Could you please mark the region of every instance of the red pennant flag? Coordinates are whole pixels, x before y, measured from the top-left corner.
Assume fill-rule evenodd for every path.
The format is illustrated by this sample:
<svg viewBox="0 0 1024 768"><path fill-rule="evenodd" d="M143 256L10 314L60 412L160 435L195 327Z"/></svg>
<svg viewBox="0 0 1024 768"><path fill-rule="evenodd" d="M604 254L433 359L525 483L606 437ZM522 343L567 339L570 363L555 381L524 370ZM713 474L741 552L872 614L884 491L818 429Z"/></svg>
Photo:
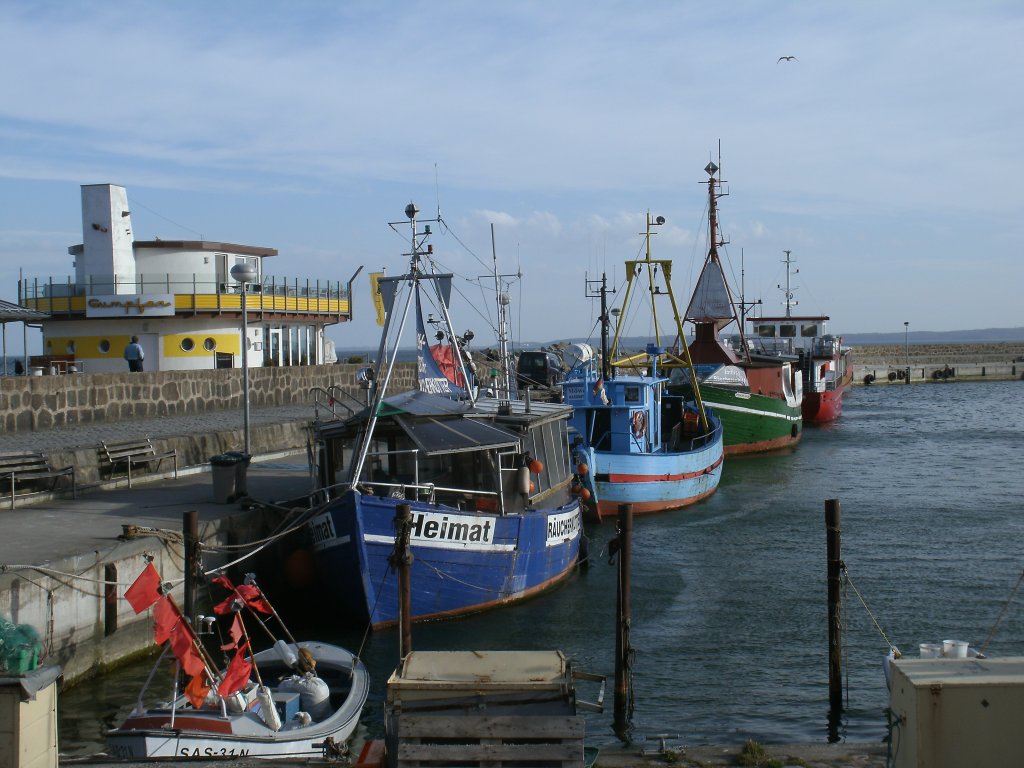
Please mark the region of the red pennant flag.
<svg viewBox="0 0 1024 768"><path fill-rule="evenodd" d="M273 609L265 599L258 587L254 585L241 585L237 587L236 591L245 601L247 606L253 609L269 615L273 613Z"/></svg>
<svg viewBox="0 0 1024 768"><path fill-rule="evenodd" d="M185 696L189 699L195 709L201 709L211 689L205 670L192 677L184 691Z"/></svg>
<svg viewBox="0 0 1024 768"><path fill-rule="evenodd" d="M159 574L151 562L150 562L136 580L126 591L124 595L134 610L138 614L150 607L160 599L159 587L161 582Z"/></svg>
<svg viewBox="0 0 1024 768"><path fill-rule="evenodd" d="M161 645L171 638L173 630L181 619L181 615L168 597L164 595L156 604L154 611L154 642Z"/></svg>
<svg viewBox="0 0 1024 768"><path fill-rule="evenodd" d="M245 584L235 587L226 576L219 576L212 579L213 582L231 591L233 594L214 607L214 612L219 615L224 615L240 609L239 600L252 609L268 615L273 614L273 609L265 599L257 585Z"/></svg>
<svg viewBox="0 0 1024 768"><path fill-rule="evenodd" d="M228 578L227 576L221 575L211 579L212 583L218 584L219 585L230 591L234 591L234 586Z"/></svg>
<svg viewBox="0 0 1024 768"><path fill-rule="evenodd" d="M193 642L193 636L185 622L179 622L172 631L170 640L172 650L187 675L194 676L205 670L205 665Z"/></svg>
<svg viewBox="0 0 1024 768"><path fill-rule="evenodd" d="M236 613L231 627L229 631L229 636L232 642L221 646L221 650L226 651L236 649L243 636L243 629L240 616Z"/></svg>
<svg viewBox="0 0 1024 768"><path fill-rule="evenodd" d="M241 690L248 681L252 670L252 663L244 657L248 651L249 644L245 643L238 651L232 659L217 689L218 694L223 697L227 697Z"/></svg>

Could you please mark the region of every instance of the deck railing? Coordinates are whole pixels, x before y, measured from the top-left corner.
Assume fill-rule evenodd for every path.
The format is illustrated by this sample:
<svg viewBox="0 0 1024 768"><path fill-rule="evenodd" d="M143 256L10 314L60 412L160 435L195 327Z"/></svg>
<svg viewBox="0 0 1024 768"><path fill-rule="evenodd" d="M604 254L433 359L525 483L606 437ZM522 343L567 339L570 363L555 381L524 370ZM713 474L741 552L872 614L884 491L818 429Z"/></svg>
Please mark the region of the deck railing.
<svg viewBox="0 0 1024 768"><path fill-rule="evenodd" d="M237 310L241 308L241 286L232 279L222 280L212 275L162 273L137 275L132 279L91 276L80 284L71 276L63 278L26 278L19 282L19 301L21 305L56 315L83 313L89 297L120 295L173 294L177 312ZM250 311L295 312L333 314L350 316L350 283L334 280L266 276L248 287L247 304Z"/></svg>

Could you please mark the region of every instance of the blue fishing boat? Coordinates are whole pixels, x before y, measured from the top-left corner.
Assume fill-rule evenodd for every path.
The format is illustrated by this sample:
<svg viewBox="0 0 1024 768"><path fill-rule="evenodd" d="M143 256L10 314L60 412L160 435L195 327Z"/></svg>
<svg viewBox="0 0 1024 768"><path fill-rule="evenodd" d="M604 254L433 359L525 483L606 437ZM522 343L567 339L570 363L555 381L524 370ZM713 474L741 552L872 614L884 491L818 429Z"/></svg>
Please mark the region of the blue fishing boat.
<svg viewBox="0 0 1024 768"><path fill-rule="evenodd" d="M399 623L398 584L392 557L396 540L396 505L411 506L411 618L415 621L453 617L527 599L569 575L577 562L582 532L581 500L571 492L574 470L570 467L568 445L570 406L507 397L479 397L466 348L471 335L454 333L447 305L452 275L427 271L431 250L424 242L431 228L418 231L415 205L405 209L412 228L412 250L408 274L379 280L386 316L369 407L347 419L317 424L316 442L322 489L328 500L308 521L315 557L322 576L347 616L377 628ZM386 396L403 326L415 305L419 387L415 390ZM432 301L435 330L432 346L422 316L425 301Z"/></svg>
<svg viewBox="0 0 1024 768"><path fill-rule="evenodd" d="M647 215L645 258L626 261L627 287L619 313L608 311L606 278L600 280L602 349L600 360L584 345L563 385L564 402L573 407L573 458L577 466L577 486L589 512L598 519L616 514L619 504L630 503L635 514L683 508L715 493L721 476L723 459L723 431L718 417L702 403L671 284L672 261L651 259L651 228L665 222L661 216L653 220ZM620 349L622 334L633 314L649 308L654 340L642 352L631 354ZM672 369L684 371L691 379L694 396L689 399L668 392ZM674 321L668 331L676 339L673 348L663 347L657 307L668 300ZM614 337L609 347L608 332L611 314L617 315Z"/></svg>

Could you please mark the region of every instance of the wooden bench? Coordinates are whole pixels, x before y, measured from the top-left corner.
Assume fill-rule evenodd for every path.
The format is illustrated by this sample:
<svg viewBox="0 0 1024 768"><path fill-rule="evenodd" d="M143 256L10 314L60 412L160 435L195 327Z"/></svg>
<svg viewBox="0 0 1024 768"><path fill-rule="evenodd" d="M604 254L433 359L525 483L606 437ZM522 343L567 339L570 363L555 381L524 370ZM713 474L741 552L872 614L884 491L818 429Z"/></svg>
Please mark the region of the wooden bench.
<svg viewBox="0 0 1024 768"><path fill-rule="evenodd" d="M127 473L128 487L132 488L132 469L138 465L156 465L157 470L164 460L169 459L173 460L174 478L178 474L176 449L161 452L157 451L149 436L141 439L114 443L101 440L100 447L101 460L104 464L110 466L111 480L118 465L124 465Z"/></svg>
<svg viewBox="0 0 1024 768"><path fill-rule="evenodd" d="M34 482L42 480L51 480L50 491L54 489L59 478L70 475L73 495L77 499L77 490L73 466L58 468L52 467L44 455L38 452L20 452L18 453L0 453L0 478L6 480L10 491L10 508L15 509L16 488L17 484L25 482Z"/></svg>

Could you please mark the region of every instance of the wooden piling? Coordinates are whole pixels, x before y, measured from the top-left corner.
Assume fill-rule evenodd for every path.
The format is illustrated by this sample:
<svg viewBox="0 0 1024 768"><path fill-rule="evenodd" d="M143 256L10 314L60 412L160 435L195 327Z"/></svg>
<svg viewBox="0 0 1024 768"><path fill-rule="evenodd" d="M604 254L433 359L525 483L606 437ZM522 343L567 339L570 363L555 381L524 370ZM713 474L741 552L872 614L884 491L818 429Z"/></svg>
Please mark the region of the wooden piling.
<svg viewBox="0 0 1024 768"><path fill-rule="evenodd" d="M838 714L842 709L842 673L841 594L841 575L843 563L841 557L841 509L839 499L827 499L825 503L825 513L827 548L827 590L828 612L828 661L829 697L830 709Z"/></svg>
<svg viewBox="0 0 1024 768"><path fill-rule="evenodd" d="M630 698L631 680L630 616L631 612L630 591L632 520L632 504L620 504L618 512L618 548L619 560L617 596L616 666L615 671L614 717L613 730L619 738L628 743L632 705Z"/></svg>
<svg viewBox="0 0 1024 768"><path fill-rule="evenodd" d="M195 621L195 599L197 587L197 576L199 568L198 524L198 513L195 509L183 513L184 565L184 590L183 613L188 621Z"/></svg>
<svg viewBox="0 0 1024 768"><path fill-rule="evenodd" d="M411 504L398 504L396 508L396 551L395 555L398 575L399 602L400 638L400 658L404 659L412 650L411 583L411 573L412 555L410 546L411 528Z"/></svg>

